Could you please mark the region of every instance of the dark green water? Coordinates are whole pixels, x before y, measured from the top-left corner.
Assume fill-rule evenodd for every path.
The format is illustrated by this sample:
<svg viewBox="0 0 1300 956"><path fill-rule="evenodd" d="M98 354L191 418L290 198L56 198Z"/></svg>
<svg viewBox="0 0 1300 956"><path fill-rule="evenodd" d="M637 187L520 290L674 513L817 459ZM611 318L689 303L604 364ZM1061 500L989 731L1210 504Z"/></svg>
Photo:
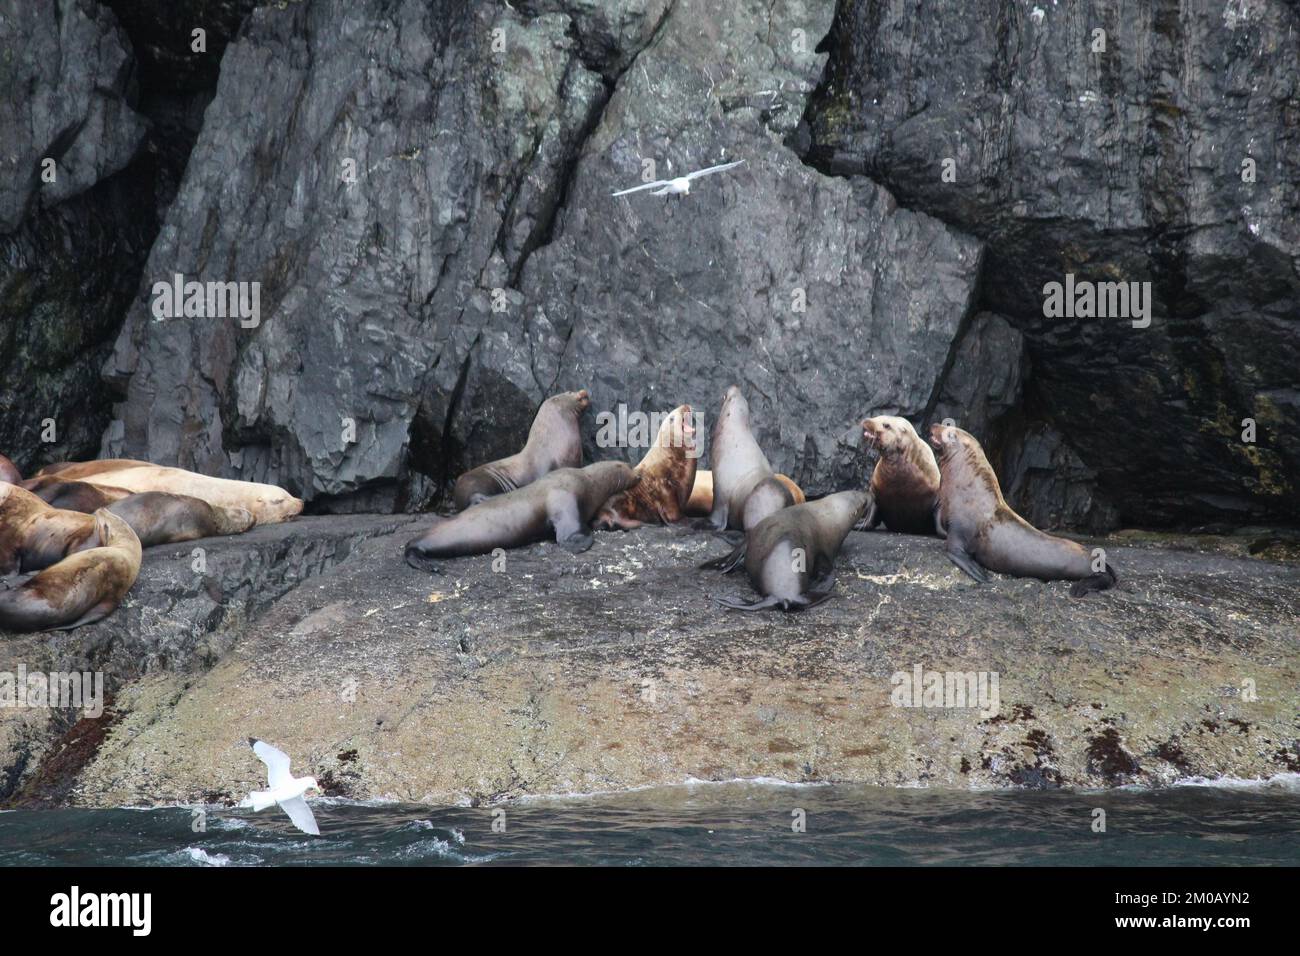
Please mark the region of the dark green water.
<svg viewBox="0 0 1300 956"><path fill-rule="evenodd" d="M740 783L675 787L615 795L517 802L496 808L435 808L406 805L311 801L323 835L315 839L297 832L277 808L259 813L208 808L205 832L194 832L189 808L0 812L0 865L133 865L150 866L308 864L347 865L508 865L587 864L624 865L999 865L1259 865L1300 863L1300 777L1291 774L1268 785L1245 787L1180 786L1157 791L961 793L846 786L797 787ZM1106 833L1093 832L1094 809L1105 810ZM794 810L804 810L807 832L793 832ZM493 832L493 811L504 811L505 832Z"/></svg>

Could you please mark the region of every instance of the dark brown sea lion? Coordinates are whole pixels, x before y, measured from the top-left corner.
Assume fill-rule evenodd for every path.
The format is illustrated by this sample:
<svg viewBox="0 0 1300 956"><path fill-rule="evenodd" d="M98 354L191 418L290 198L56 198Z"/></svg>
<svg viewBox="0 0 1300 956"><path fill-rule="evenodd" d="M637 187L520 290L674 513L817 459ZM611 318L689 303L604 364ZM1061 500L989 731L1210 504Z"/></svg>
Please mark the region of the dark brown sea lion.
<svg viewBox="0 0 1300 956"><path fill-rule="evenodd" d="M534 419L524 448L514 455L478 466L458 477L453 490L453 503L458 510L462 510L487 498L519 489L558 468L575 468L581 465L581 436L579 422L581 415L591 405L587 389L554 395L543 402Z"/></svg>
<svg viewBox="0 0 1300 956"><path fill-rule="evenodd" d="M206 537L241 533L248 530L256 521L247 509L216 507L192 496L158 492L131 493L123 490L80 481L64 480L55 475L40 477L24 482L24 486L55 508L85 513L105 508L124 518L136 533L143 546L181 542Z"/></svg>
<svg viewBox="0 0 1300 956"><path fill-rule="evenodd" d="M844 491L814 501L782 509L765 518L746 533L744 563L751 585L763 596L760 600L748 603L727 599L716 599L727 607L744 610L778 607L784 610L798 610L812 607L830 597L834 582L834 564L846 537L871 504L872 494L868 491Z"/></svg>
<svg viewBox="0 0 1300 956"><path fill-rule="evenodd" d="M99 620L111 613L134 584L141 566L141 545L136 535L123 519L103 508L93 514L97 546L68 556L16 587L0 590L0 628L23 632L71 628Z"/></svg>
<svg viewBox="0 0 1300 956"><path fill-rule="evenodd" d="M990 580L986 570L1044 580L1075 580L1070 593L1075 597L1112 587L1118 580L1114 570L1102 560L1098 572L1088 551L1076 542L1046 534L1030 525L1005 502L996 476L976 438L952 425L934 424L930 430L931 442L938 451L942 478L936 515L938 532L946 535L946 552L952 562L980 584Z"/></svg>
<svg viewBox="0 0 1300 956"><path fill-rule="evenodd" d="M917 534L935 534L934 510L938 499L941 472L930 448L905 418L890 416L877 416L862 421L864 437L880 454L869 484L874 496L874 504L864 519L863 529L871 529L883 522L890 531Z"/></svg>
<svg viewBox="0 0 1300 956"><path fill-rule="evenodd" d="M521 489L491 497L451 517L438 519L426 533L408 543L404 552L407 563L420 570L441 572L434 559L489 553L496 548L515 548L553 536L558 544L575 554L589 549L593 540L589 523L594 514L611 496L634 486L640 480L632 468L624 462L600 462L581 468L562 468L545 475Z"/></svg>
<svg viewBox="0 0 1300 956"><path fill-rule="evenodd" d="M92 483L61 478L56 475L45 475L21 482L21 487L33 493L52 507L85 513L92 513L102 507L106 507L133 494L123 489L97 485Z"/></svg>
<svg viewBox="0 0 1300 956"><path fill-rule="evenodd" d="M683 519L685 506L694 485L698 457L694 438L696 430L691 422L691 405L682 405L672 411L661 424L655 443L634 469L640 479L634 487L611 497L601 508L593 524L596 529L632 529L646 523L673 524Z"/></svg>
<svg viewBox="0 0 1300 956"><path fill-rule="evenodd" d="M300 513L304 503L278 486L262 483L212 477L177 468L154 465L136 460L110 459L101 461L56 463L42 468L35 477L55 476L65 480L89 481L97 486L137 493L162 492L195 497L215 507L234 511L242 509L252 514L258 524L280 523Z"/></svg>
<svg viewBox="0 0 1300 956"><path fill-rule="evenodd" d="M16 485L0 482L0 575L31 572L49 567L71 554L100 546L102 542L97 535L97 522L89 515L52 508L35 495Z"/></svg>
<svg viewBox="0 0 1300 956"><path fill-rule="evenodd" d="M22 482L22 478L21 474L11 460L0 453L0 481L13 484L18 484Z"/></svg>
<svg viewBox="0 0 1300 956"><path fill-rule="evenodd" d="M749 406L739 387L734 385L725 391L720 411L711 433L710 456L712 468L713 500L709 518L697 523L698 527L721 531L727 529L744 530L744 505L750 493L765 480L774 476L771 465L752 435Z"/></svg>

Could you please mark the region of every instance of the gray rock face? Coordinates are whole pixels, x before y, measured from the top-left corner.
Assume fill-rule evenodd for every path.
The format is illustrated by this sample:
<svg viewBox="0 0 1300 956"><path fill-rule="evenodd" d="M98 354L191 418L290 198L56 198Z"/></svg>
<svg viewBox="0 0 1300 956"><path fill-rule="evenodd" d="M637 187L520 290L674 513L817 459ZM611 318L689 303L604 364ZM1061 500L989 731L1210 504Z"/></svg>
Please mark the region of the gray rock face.
<svg viewBox="0 0 1300 956"><path fill-rule="evenodd" d="M0 22L0 85L7 93L0 101L0 234L16 230L34 203L48 207L80 193L128 164L145 132L145 123L126 102L133 62L128 45L111 12L89 0L51 0L45 3L20 3L7 8ZM42 161L53 158L55 182L44 182Z"/></svg>
<svg viewBox="0 0 1300 956"><path fill-rule="evenodd" d="M925 216L897 208L888 192L867 181L826 177L802 165L780 139L793 131L825 58L813 49L830 25L830 7L752 2L718 13L706 4L571 5L531 4L522 11L416 4L327 4L256 10L225 56L219 89L107 373L127 392L103 451L283 484L326 509L413 507L468 465L516 450L538 403L554 391L589 386L597 409L664 410L687 400L709 415L727 384L743 384L774 465L819 491L861 479L856 420L885 409L920 415L930 400L975 285L980 244ZM151 319L149 288L177 273L192 279L261 282L262 324L253 330L219 319ZM647 160L665 177L735 156L747 166L698 185L694 195L676 202L646 195L614 200L608 193L640 180ZM588 447L590 457L641 453Z"/></svg>
<svg viewBox="0 0 1300 956"><path fill-rule="evenodd" d="M405 447L418 411L433 433L428 469L440 471L442 425L455 410L465 351L492 334L486 290L506 284L550 223L568 156L605 93L599 77L581 64L565 18L551 15L526 20L506 10L410 2L397 5L316 4L254 11L243 36L228 48L219 87L178 196L145 270L140 301L131 312L108 373L128 388L119 426L108 433L105 449L209 471L277 481L310 498L344 494L370 483L388 487L387 500L367 498L367 506L398 504L396 484L408 474ZM196 280L260 282L262 324L253 330L219 318L153 321L148 298L151 284L179 272ZM494 370L519 377L524 357L516 340Z"/></svg>
<svg viewBox="0 0 1300 956"><path fill-rule="evenodd" d="M91 2L62 1L11 5L0 16L0 210L0 449L25 470L55 459L93 455L109 420L110 396L98 373L116 335L156 229L150 180L155 166L150 159L134 159L147 125L131 106L132 62L129 45L110 12ZM45 158L55 160L53 183L43 179Z"/></svg>
<svg viewBox="0 0 1300 956"><path fill-rule="evenodd" d="M931 212L989 242L981 305L1008 317L1025 335L1034 370L1026 398L1096 472L1099 488L1130 522L1192 522L1209 518L1294 520L1300 513L1300 399L1294 371L1300 360L1300 163L1295 120L1300 113L1300 11L1281 1L1155 5L1102 0L1084 5L982 2L917 4L841 3L827 78L809 110L809 160L822 169L877 178L910 206ZM1070 273L1090 281L1150 281L1154 303L1151 327L1135 330L1128 319L1045 319L1043 286ZM1244 418L1258 422L1257 443L1241 441ZM943 160L954 160L955 183L942 180ZM1097 29L1105 31L1105 52L1093 52ZM1255 181L1242 181L1249 159Z"/></svg>

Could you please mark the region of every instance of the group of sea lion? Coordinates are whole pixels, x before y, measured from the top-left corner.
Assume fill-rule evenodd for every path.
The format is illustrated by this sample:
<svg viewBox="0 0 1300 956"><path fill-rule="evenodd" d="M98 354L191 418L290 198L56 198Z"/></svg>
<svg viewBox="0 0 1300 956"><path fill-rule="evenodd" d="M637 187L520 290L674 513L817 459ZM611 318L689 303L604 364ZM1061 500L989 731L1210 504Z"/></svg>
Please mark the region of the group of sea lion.
<svg viewBox="0 0 1300 956"><path fill-rule="evenodd" d="M0 581L0 630L25 631L72 628L101 619L114 611L136 580L141 566L142 547L245 532L256 523L277 523L302 512L303 502L274 485L208 477L190 471L124 459L48 464L27 481L8 458L0 454L0 577L13 579Z"/></svg>
<svg viewBox="0 0 1300 956"><path fill-rule="evenodd" d="M1016 576L1075 581L1072 596L1112 587L1118 579L1103 557L1093 558L1080 544L1036 530L1005 503L996 476L976 438L951 424L933 424L928 446L905 418L881 415L862 421L864 439L880 454L867 489L837 492L811 502L789 477L775 473L753 434L748 403L738 386L726 390L711 435L711 472L698 470L691 405L680 405L665 419L653 445L636 468L612 460L581 467L581 415L591 402L586 390L553 396L541 405L524 448L514 456L477 467L459 478L452 498L460 513L436 519L432 527L405 547L407 564L437 573L439 559L483 554L553 538L575 554L592 547L592 529L631 529L650 523L682 526L701 515L689 526L741 537L731 552L700 567L731 572L743 565L759 598L752 602L720 600L725 606L748 610L774 607L789 610L811 607L830 597L835 561L850 530L885 526L889 531L942 536L949 560L980 584L989 581L989 570Z"/></svg>

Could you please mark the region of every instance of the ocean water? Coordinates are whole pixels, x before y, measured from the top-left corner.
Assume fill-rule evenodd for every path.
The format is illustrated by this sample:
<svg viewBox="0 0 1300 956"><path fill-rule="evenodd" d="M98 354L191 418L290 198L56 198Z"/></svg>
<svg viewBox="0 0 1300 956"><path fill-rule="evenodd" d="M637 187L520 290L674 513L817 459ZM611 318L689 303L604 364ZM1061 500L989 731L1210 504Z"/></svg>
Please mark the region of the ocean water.
<svg viewBox="0 0 1300 956"><path fill-rule="evenodd" d="M877 788L853 785L801 786L755 782L693 784L616 794L523 800L492 807L436 807L323 799L311 801L323 835L316 839L298 832L277 808L260 813L209 807L200 833L190 808L18 811L0 812L0 865L258 866L263 865L866 865L1264 865L1300 863L1300 775L1289 774L1264 783L1189 783L1164 789L1093 792L998 791L964 792ZM1105 832L1094 832L1097 810L1104 811Z"/></svg>

